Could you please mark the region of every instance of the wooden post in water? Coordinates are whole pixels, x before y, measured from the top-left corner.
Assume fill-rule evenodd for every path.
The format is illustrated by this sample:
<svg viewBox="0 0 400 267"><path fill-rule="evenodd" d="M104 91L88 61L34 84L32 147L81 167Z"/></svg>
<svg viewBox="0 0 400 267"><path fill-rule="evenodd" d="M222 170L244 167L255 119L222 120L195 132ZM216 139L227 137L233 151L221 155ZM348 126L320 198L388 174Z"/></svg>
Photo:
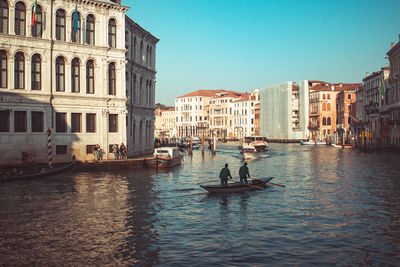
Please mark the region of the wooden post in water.
<svg viewBox="0 0 400 267"><path fill-rule="evenodd" d="M203 154L205 149L204 142L204 138L203 136L201 143L202 141L202 152Z"/></svg>
<svg viewBox="0 0 400 267"><path fill-rule="evenodd" d="M192 149L193 145L192 147L192 136L190 139L190 147L188 153L190 155L192 155L193 154Z"/></svg>
<svg viewBox="0 0 400 267"><path fill-rule="evenodd" d="M214 137L212 147L212 153L215 154L216 154L216 139L214 135Z"/></svg>

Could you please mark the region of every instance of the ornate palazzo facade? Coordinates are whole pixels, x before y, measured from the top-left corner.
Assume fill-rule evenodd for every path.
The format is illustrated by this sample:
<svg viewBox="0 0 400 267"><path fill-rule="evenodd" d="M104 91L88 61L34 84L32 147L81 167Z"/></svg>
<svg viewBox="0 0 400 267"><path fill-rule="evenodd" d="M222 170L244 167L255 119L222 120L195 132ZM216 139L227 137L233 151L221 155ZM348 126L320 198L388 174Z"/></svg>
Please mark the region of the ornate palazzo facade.
<svg viewBox="0 0 400 267"><path fill-rule="evenodd" d="M105 157L111 156L110 145L125 143L128 148L128 155L138 155L153 151L153 147L154 95L156 38L136 24L125 15L129 7L121 6L118 0L58 1L48 0L38 1L33 28L31 26L34 4L34 0L0 0L0 149L7 152L0 155L1 164L12 164L21 162L23 155L29 155L29 159L34 162L46 162L48 158L48 140L47 131L51 130L52 157L55 162L69 161L73 155L80 161L93 159L92 148L98 143L105 152Z"/></svg>

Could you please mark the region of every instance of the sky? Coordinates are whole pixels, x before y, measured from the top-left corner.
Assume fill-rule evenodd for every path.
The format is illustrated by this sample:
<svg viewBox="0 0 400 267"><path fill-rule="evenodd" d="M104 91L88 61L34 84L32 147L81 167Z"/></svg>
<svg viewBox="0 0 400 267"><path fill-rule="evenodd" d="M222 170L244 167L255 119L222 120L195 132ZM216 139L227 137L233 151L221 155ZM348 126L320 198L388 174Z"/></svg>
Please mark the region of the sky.
<svg viewBox="0 0 400 267"><path fill-rule="evenodd" d="M333 82L355 83L360 82L367 72L372 73L389 64L386 54L391 48L391 42L399 43L400 25L400 0L280 0L122 0L122 4L131 7L126 14L132 19L160 40L156 48L156 91L155 102L167 105L174 105L175 98L200 89L222 89L246 92L287 81L318 80Z"/></svg>

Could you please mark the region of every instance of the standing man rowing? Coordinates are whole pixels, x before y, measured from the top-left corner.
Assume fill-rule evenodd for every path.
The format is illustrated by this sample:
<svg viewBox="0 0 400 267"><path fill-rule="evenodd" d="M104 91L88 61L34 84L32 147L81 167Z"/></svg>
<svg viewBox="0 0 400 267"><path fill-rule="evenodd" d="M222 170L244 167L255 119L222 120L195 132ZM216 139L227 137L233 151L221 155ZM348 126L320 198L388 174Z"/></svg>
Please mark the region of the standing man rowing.
<svg viewBox="0 0 400 267"><path fill-rule="evenodd" d="M226 163L224 168L222 168L220 173L219 177L221 180L221 186L227 187L227 182L229 176L231 180L232 178L232 177L230 173L230 171L228 167L228 164Z"/></svg>

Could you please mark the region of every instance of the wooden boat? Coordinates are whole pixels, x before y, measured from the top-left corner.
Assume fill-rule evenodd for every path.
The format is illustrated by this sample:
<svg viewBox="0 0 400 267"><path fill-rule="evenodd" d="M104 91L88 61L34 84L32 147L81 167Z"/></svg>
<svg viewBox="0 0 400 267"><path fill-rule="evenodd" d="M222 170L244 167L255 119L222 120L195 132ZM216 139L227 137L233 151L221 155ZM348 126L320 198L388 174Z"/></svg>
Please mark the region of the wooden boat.
<svg viewBox="0 0 400 267"><path fill-rule="evenodd" d="M352 148L355 146L352 144L345 144L343 147L342 144L332 144L333 147L338 148Z"/></svg>
<svg viewBox="0 0 400 267"><path fill-rule="evenodd" d="M179 148L175 147L163 147L155 149L153 156L154 157L147 158L144 160L144 164L146 167L155 168L169 168L175 166L180 165L183 158L183 155L180 153Z"/></svg>
<svg viewBox="0 0 400 267"><path fill-rule="evenodd" d="M266 178L254 179L249 182L249 184L248 184L237 182L230 184L227 185L229 186L224 187L219 184L220 185L201 185L199 186L206 190L210 193L230 193L241 192L249 190L255 190L265 188L268 182L269 182L274 178L272 177L268 177Z"/></svg>
<svg viewBox="0 0 400 267"><path fill-rule="evenodd" d="M72 162L61 165L51 168L44 168L39 171L40 172L34 173L30 173L21 175L5 177L4 178L0 178L0 181L5 181L21 179L25 179L40 178L53 175L66 171L74 166L75 162L75 160L72 161Z"/></svg>

